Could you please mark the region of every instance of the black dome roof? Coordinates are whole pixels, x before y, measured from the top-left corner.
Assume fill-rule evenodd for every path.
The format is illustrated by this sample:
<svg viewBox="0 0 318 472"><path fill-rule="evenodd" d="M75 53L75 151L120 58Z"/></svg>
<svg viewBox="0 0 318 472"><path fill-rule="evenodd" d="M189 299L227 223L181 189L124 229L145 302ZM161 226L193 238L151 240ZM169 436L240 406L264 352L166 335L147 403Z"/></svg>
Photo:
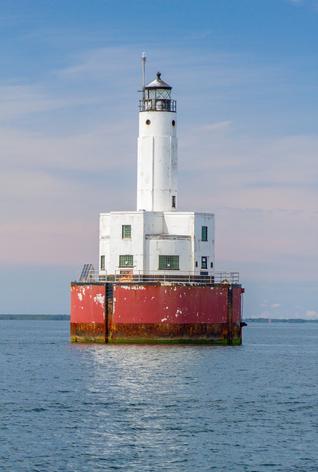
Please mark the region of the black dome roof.
<svg viewBox="0 0 318 472"><path fill-rule="evenodd" d="M161 73L159 72L158 71L157 75L156 79L155 79L144 87L147 89L155 88L172 89L172 87L167 83L161 79Z"/></svg>

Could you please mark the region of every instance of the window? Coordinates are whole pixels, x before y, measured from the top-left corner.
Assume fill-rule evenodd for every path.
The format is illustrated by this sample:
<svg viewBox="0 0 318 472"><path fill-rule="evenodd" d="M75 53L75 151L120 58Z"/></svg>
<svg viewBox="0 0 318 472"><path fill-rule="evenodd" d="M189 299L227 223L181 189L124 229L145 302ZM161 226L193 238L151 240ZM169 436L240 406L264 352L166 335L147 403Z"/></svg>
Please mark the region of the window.
<svg viewBox="0 0 318 472"><path fill-rule="evenodd" d="M201 268L203 269L207 269L207 258L206 256L202 256L201 259Z"/></svg>
<svg viewBox="0 0 318 472"><path fill-rule="evenodd" d="M176 208L176 196L172 196L172 208Z"/></svg>
<svg viewBox="0 0 318 472"><path fill-rule="evenodd" d="M211 268L213 268L213 262L211 262L210 265Z"/></svg>
<svg viewBox="0 0 318 472"><path fill-rule="evenodd" d="M148 118L146 121L147 126L148 125L152 124L151 123L151 122Z"/></svg>
<svg viewBox="0 0 318 472"><path fill-rule="evenodd" d="M122 237L123 239L127 239L131 238L131 225L122 225Z"/></svg>
<svg viewBox="0 0 318 472"><path fill-rule="evenodd" d="M175 126L176 123L175 120L172 120L172 126Z"/></svg>
<svg viewBox="0 0 318 472"><path fill-rule="evenodd" d="M156 98L159 99L170 99L171 97L171 91L167 89L157 89L156 92Z"/></svg>
<svg viewBox="0 0 318 472"><path fill-rule="evenodd" d="M204 241L208 241L208 227L206 226L202 226L201 233L201 240Z"/></svg>
<svg viewBox="0 0 318 472"><path fill-rule="evenodd" d="M195 267L198 267L198 261L195 262Z"/></svg>
<svg viewBox="0 0 318 472"><path fill-rule="evenodd" d="M179 270L179 256L173 255L159 255L159 270Z"/></svg>
<svg viewBox="0 0 318 472"><path fill-rule="evenodd" d="M100 259L100 270L105 270L105 255L102 255Z"/></svg>
<svg viewBox="0 0 318 472"><path fill-rule="evenodd" d="M120 268L129 267L133 267L133 255L120 255L119 258L119 266Z"/></svg>

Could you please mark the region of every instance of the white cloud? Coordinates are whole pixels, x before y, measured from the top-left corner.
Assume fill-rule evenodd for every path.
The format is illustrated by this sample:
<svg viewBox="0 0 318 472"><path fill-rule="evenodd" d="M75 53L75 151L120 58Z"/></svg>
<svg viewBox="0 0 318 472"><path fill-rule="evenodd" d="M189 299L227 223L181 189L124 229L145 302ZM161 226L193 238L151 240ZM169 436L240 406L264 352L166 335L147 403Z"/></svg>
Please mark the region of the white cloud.
<svg viewBox="0 0 318 472"><path fill-rule="evenodd" d="M318 196L316 164L318 152L318 138L314 136L285 136L269 138L244 137L235 132L228 132L225 138L222 133L209 135L203 126L198 128L186 129L180 141L180 152L181 156L180 167L183 171L201 174L198 185L209 186L209 194L214 206L250 208L269 210L274 209L315 211L317 207L316 203ZM199 199L202 194L194 190L195 199ZM193 178L193 184L197 183Z"/></svg>
<svg viewBox="0 0 318 472"><path fill-rule="evenodd" d="M78 57L74 58L73 64L55 72L57 77L69 80L83 79L98 80L103 81L107 79L113 83L127 81L128 75L128 70L132 71L135 69L138 62L138 56L133 55L132 48L120 47L110 48L99 48L80 54Z"/></svg>
<svg viewBox="0 0 318 472"><path fill-rule="evenodd" d="M299 6L307 7L312 11L317 12L318 10L318 5L317 0L286 0L288 3L296 7L301 7Z"/></svg>
<svg viewBox="0 0 318 472"><path fill-rule="evenodd" d="M75 107L85 104L94 103L92 99L80 97L73 98L60 96L61 97L53 97L46 88L36 85L0 85L0 99L1 103L0 112L0 120L4 123L15 118L35 113L48 112L50 111Z"/></svg>
<svg viewBox="0 0 318 472"><path fill-rule="evenodd" d="M314 310L307 310L305 313L305 318L312 320L317 320L318 318L318 311Z"/></svg>
<svg viewBox="0 0 318 472"><path fill-rule="evenodd" d="M206 125L204 125L204 129L208 131L217 131L226 129L230 127L232 123L230 120L226 120L224 121L217 122L213 123L210 123Z"/></svg>
<svg viewBox="0 0 318 472"><path fill-rule="evenodd" d="M130 125L126 122L118 123L101 123L96 127L86 132L56 136L43 132L34 132L25 130L0 128L1 152L1 168L39 169L43 170L80 171L102 171L134 165L131 155L135 149L130 149L130 145L135 146ZM124 133L125 140L121 139Z"/></svg>

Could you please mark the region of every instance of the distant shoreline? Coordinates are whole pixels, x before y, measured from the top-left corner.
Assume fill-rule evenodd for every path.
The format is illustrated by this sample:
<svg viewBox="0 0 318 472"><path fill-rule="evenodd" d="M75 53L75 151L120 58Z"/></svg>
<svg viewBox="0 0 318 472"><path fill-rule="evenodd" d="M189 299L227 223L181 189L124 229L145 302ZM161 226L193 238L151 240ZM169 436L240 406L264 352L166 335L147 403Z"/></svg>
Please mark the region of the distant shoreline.
<svg viewBox="0 0 318 472"><path fill-rule="evenodd" d="M32 320L53 321L62 321L69 320L71 316L64 314L56 314L52 315L46 314L0 314L0 321L3 320Z"/></svg>
<svg viewBox="0 0 318 472"><path fill-rule="evenodd" d="M52 314L54 315L46 314L0 314L0 320L23 320L23 321L27 320L56 321L70 321L70 316L66 314ZM318 323L318 319L314 320L298 318L297 319L287 318L281 318L277 319L271 318L246 318L242 321L249 323Z"/></svg>
<svg viewBox="0 0 318 472"><path fill-rule="evenodd" d="M318 319L314 319L292 318L246 318L242 321L248 322L257 323L308 323L317 323Z"/></svg>

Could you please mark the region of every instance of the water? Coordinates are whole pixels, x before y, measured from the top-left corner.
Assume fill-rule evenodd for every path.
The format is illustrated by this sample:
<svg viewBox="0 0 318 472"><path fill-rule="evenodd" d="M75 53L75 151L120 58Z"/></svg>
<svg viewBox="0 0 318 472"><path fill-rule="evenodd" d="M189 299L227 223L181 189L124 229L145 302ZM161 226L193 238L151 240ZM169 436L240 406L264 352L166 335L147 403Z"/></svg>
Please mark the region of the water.
<svg viewBox="0 0 318 472"><path fill-rule="evenodd" d="M137 471L240 471L307 471L318 471L318 324L280 324L264 325L251 323L245 330L243 347L101 346L69 345L68 340L68 321L4 321L0 323L0 471L19 471L89 472L114 470Z"/></svg>

